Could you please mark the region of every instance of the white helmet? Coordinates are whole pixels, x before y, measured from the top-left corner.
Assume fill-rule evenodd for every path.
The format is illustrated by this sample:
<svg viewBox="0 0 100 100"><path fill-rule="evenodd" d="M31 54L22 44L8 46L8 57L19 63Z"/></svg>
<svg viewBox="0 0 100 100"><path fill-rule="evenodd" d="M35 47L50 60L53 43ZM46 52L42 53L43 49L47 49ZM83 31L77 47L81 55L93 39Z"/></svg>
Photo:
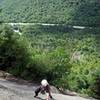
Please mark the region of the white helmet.
<svg viewBox="0 0 100 100"><path fill-rule="evenodd" d="M47 80L45 79L44 78L41 82L42 86L47 86L48 84Z"/></svg>

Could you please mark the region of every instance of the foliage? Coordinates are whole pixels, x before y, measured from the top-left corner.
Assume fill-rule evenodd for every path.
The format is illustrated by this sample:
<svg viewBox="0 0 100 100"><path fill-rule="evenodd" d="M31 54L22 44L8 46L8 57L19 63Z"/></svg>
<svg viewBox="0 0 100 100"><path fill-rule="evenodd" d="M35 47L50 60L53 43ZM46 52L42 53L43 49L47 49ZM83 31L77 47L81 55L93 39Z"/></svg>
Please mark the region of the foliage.
<svg viewBox="0 0 100 100"><path fill-rule="evenodd" d="M94 82L92 91L94 92L94 97L98 98L99 100L100 98L100 90L99 92L100 88L100 66L99 68L100 63L100 61L98 66L94 72L94 74L93 74L95 77L95 82Z"/></svg>
<svg viewBox="0 0 100 100"><path fill-rule="evenodd" d="M0 34L0 39L1 37L0 42L0 57L1 61L0 65L0 69L4 69L2 70L8 69L9 71L9 68L15 71L14 73L12 70L12 73L16 75L17 74L21 74L21 73L25 68L29 62L30 59L31 61L31 51L29 50L30 48L30 46L26 39L23 37L19 36L19 34L13 32L13 31L10 27L6 26L5 26L1 29Z"/></svg>
<svg viewBox="0 0 100 100"><path fill-rule="evenodd" d="M92 31L84 30L75 30L63 27L60 28L59 26L50 27L46 27L39 25L36 26L20 27L23 34L21 35L17 34L19 33L14 33L11 27L5 27L1 26L0 33L0 61L2 61L2 63L0 63L0 68L4 70L6 70L13 74L25 78L23 79L34 80L40 80L44 78L48 79L49 82L59 88L67 88L74 91L84 94L86 94L99 98L99 89L100 85L99 84L100 79L99 81L100 73L99 75L100 70L99 66L100 64L100 60L99 44L99 40L97 36L99 36L99 34L93 33L90 32Z"/></svg>
<svg viewBox="0 0 100 100"><path fill-rule="evenodd" d="M98 83L96 80L96 75L95 77L94 73L97 74L97 68L99 72L100 71L99 66L100 65L99 58L100 57L98 49L99 47L98 45L99 41L97 36L99 36L99 34L93 33L92 35L91 31L87 30L82 30L84 31L78 30L69 30L69 29L65 31L65 29L59 31L59 29L55 26L53 27L54 31L53 32L52 27L48 27L42 28L40 26L38 27L37 28L37 33L32 30L30 34L30 31L27 35L27 31L26 29L26 33L24 29L24 34L26 34L27 38L29 38L30 41L32 46L36 52L35 53L35 61L39 61L34 65L38 65L38 68L41 69L37 75L38 78L38 75L46 78L53 84L57 87L63 88L67 88L71 90L79 92L83 94L87 94L91 96L91 95L96 97L95 94L97 95L100 92L95 92L98 91L99 83L98 85L94 85ZM43 69L39 68L41 67L45 68ZM42 72L44 73L42 74L38 74ZM55 31L56 29L57 29L57 31ZM35 29L36 31L36 26ZM33 29L35 28L30 28Z"/></svg>
<svg viewBox="0 0 100 100"><path fill-rule="evenodd" d="M97 0L37 0L18 0L0 0L0 9L2 9L2 13L0 19L2 19L3 22L26 22L43 23L57 23L62 24L60 23L69 24L77 25L94 26L100 26L100 7L100 2Z"/></svg>

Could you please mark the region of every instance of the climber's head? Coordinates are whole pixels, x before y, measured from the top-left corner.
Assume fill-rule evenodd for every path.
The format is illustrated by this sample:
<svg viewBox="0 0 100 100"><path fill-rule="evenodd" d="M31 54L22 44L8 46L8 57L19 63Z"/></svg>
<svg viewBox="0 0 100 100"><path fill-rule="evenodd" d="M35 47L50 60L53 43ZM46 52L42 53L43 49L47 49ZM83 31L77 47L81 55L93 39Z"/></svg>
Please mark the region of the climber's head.
<svg viewBox="0 0 100 100"><path fill-rule="evenodd" d="M47 80L45 79L44 78L41 82L42 87L43 86L47 86L48 84Z"/></svg>

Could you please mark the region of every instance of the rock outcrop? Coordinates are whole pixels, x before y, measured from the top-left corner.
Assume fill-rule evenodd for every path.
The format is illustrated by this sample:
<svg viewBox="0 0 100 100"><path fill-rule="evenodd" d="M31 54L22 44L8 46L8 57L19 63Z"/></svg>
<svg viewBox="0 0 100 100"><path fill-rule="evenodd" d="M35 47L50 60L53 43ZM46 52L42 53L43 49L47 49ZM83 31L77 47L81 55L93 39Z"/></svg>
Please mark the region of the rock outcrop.
<svg viewBox="0 0 100 100"><path fill-rule="evenodd" d="M33 84L34 85L30 84L32 85L28 84L19 84L13 81L14 82L10 81L9 81L5 79L0 79L0 100L45 100L45 98L46 96L41 94L40 93L38 98L34 98L34 90L35 90L37 86ZM94 100L92 98L90 99L84 98L77 96L71 96L67 95L59 94L55 87L52 87L54 91L55 92L56 89L56 93L53 93L52 93L54 100Z"/></svg>

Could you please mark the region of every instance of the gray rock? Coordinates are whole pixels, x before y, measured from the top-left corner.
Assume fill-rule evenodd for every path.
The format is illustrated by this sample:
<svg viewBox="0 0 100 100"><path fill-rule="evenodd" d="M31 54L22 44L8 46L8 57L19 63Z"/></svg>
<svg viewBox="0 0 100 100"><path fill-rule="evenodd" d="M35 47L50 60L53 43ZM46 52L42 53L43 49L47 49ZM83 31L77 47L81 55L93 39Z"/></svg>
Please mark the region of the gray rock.
<svg viewBox="0 0 100 100"><path fill-rule="evenodd" d="M0 100L45 100L46 96L46 95L39 94L39 98L34 98L34 89L32 89L36 87L33 85L34 86L30 85L24 85L18 84L15 82L8 81L4 79L0 79ZM52 95L54 99L55 100L91 100L93 99L88 99L81 97L77 96L73 96L58 94L52 93ZM55 87L51 87L54 89L52 89L55 93L55 91L58 92Z"/></svg>
<svg viewBox="0 0 100 100"><path fill-rule="evenodd" d="M50 86L52 94L53 93L60 93L60 92L56 87L52 86Z"/></svg>

